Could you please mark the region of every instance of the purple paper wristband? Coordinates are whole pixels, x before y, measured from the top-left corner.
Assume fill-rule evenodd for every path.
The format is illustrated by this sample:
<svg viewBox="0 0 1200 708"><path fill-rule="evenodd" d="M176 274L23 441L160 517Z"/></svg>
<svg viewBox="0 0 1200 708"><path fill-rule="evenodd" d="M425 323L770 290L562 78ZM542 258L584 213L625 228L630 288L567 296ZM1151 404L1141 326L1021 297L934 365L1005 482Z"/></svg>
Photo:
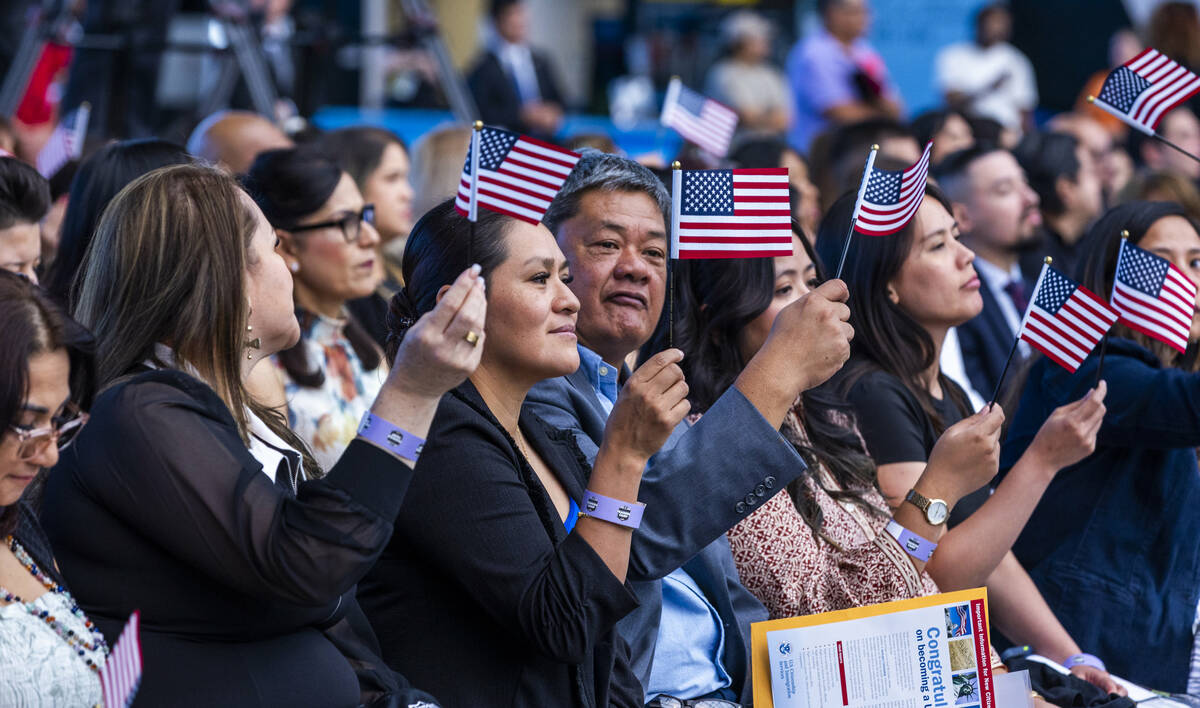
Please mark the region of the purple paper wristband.
<svg viewBox="0 0 1200 708"><path fill-rule="evenodd" d="M1102 671L1106 671L1106 665L1097 657L1087 653L1079 653L1068 658L1064 665L1069 669L1078 665L1086 665L1098 669Z"/></svg>
<svg viewBox="0 0 1200 708"><path fill-rule="evenodd" d="M588 490L584 493L583 502L580 506L579 515L594 518L632 529L637 529L641 523L645 507L644 503L623 501L608 497Z"/></svg>
<svg viewBox="0 0 1200 708"><path fill-rule="evenodd" d="M371 442L394 455L416 462L426 440L396 426L384 419L374 415L369 411L364 414L358 429L358 435L366 440Z"/></svg>
<svg viewBox="0 0 1200 708"><path fill-rule="evenodd" d="M923 562L928 562L938 545L910 531L892 519L886 526L887 531L909 555Z"/></svg>

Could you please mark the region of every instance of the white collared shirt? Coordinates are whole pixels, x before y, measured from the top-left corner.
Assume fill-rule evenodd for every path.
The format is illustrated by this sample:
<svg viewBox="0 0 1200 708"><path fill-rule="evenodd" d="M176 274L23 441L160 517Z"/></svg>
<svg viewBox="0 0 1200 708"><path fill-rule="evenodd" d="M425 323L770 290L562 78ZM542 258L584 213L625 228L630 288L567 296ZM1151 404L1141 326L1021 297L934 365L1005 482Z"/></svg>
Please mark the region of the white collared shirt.
<svg viewBox="0 0 1200 708"><path fill-rule="evenodd" d="M514 44L498 39L495 46L495 52L505 69L516 82L522 103L540 100L541 96L535 68L533 62L532 53L529 47L523 44Z"/></svg>

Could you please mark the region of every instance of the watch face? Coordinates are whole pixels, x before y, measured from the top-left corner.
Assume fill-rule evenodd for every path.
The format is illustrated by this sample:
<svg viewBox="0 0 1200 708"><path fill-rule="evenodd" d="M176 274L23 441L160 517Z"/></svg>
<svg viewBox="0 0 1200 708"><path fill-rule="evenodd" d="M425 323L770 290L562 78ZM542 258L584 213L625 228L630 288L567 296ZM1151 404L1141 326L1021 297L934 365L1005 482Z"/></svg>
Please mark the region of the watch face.
<svg viewBox="0 0 1200 708"><path fill-rule="evenodd" d="M927 520L934 525L939 525L945 522L948 516L948 508L945 502L940 500L932 500L926 511Z"/></svg>

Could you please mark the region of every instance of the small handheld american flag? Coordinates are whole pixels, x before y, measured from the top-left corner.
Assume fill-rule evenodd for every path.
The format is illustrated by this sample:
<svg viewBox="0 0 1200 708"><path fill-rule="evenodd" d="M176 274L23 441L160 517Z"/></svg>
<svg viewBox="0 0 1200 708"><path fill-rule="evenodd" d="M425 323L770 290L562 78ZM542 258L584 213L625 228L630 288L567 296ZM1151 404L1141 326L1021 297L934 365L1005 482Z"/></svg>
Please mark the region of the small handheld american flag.
<svg viewBox="0 0 1200 708"><path fill-rule="evenodd" d="M1024 314L1018 334L1020 338L1073 374L1118 319L1118 312L1093 293L1075 282L1047 263L1043 265L1028 308Z"/></svg>
<svg viewBox="0 0 1200 708"><path fill-rule="evenodd" d="M678 131L682 136L710 153L723 158L727 153L738 123L738 115L734 110L683 85L679 77L673 77L668 87L660 119L661 123Z"/></svg>
<svg viewBox="0 0 1200 708"><path fill-rule="evenodd" d="M793 251L787 168L698 170L673 169L671 258L682 259L771 257L792 255Z"/></svg>
<svg viewBox="0 0 1200 708"><path fill-rule="evenodd" d="M869 158L868 168L853 217L856 231L869 236L882 236L891 234L903 229L915 214L923 199L930 163L932 144L930 140L918 162L903 171L884 170L873 167L874 149Z"/></svg>
<svg viewBox="0 0 1200 708"><path fill-rule="evenodd" d="M479 206L534 224L540 222L553 199L580 158L578 154L543 141L494 127L484 127L473 131L471 145L461 177L455 204L457 211L475 222Z"/></svg>
<svg viewBox="0 0 1200 708"><path fill-rule="evenodd" d="M136 695L142 676L142 660L139 631L140 612L135 611L126 624L100 674L102 691L105 708L123 708L130 705Z"/></svg>
<svg viewBox="0 0 1200 708"><path fill-rule="evenodd" d="M1098 96L1092 100L1095 105L1144 133L1154 136L1157 126L1165 114L1200 91L1200 77L1154 49L1150 48L1112 71L1106 79Z"/></svg>
<svg viewBox="0 0 1200 708"><path fill-rule="evenodd" d="M1196 305L1197 285L1167 260L1129 243L1122 238L1115 276L1111 303L1120 314L1120 321L1128 327L1167 344L1182 353L1186 351Z"/></svg>
<svg viewBox="0 0 1200 708"><path fill-rule="evenodd" d="M90 106L85 101L75 110L60 119L47 141L36 157L36 166L40 174L49 179L66 163L81 156L90 115Z"/></svg>

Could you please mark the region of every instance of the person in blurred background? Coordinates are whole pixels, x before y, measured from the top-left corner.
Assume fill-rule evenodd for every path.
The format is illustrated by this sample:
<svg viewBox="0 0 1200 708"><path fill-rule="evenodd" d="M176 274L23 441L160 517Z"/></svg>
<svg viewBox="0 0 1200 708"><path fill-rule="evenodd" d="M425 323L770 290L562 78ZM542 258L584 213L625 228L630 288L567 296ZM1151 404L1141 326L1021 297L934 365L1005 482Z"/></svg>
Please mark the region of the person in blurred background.
<svg viewBox="0 0 1200 708"><path fill-rule="evenodd" d="M971 147L976 141L970 124L962 112L952 109L939 109L925 112L914 119L910 125L911 129L921 147L933 140L933 149L931 153L931 164L935 165L951 153Z"/></svg>
<svg viewBox="0 0 1200 708"><path fill-rule="evenodd" d="M1009 43L1012 31L1012 15L1006 4L997 3L984 6L976 15L974 41L955 44L941 50L936 57L936 80L948 104L952 107L996 120L1009 129L1020 133L1032 127L1032 112L1038 101L1037 87L1032 64L1026 56Z"/></svg>
<svg viewBox="0 0 1200 708"><path fill-rule="evenodd" d="M257 158L245 180L245 187L277 232L279 248L293 276L295 303L301 334L295 345L280 350L272 359L277 368L259 367L252 382L261 399L277 407L285 403L289 424L325 470L331 468L357 433L357 425L383 384L388 370L383 366L382 350L345 306L348 301L369 296L380 283L379 236L373 226L372 205L366 204L352 177L326 156L308 147L266 151Z"/></svg>
<svg viewBox="0 0 1200 708"><path fill-rule="evenodd" d="M51 296L64 306L71 307L79 269L90 244L96 227L104 210L113 197L130 182L148 172L163 166L189 163L192 159L181 146L162 140L150 138L115 142L102 147L84 161L71 185L67 208L60 231L58 254L47 272L44 284Z"/></svg>
<svg viewBox="0 0 1200 708"><path fill-rule="evenodd" d="M758 137L746 139L736 143L729 157L737 167L754 168L784 167L788 169L793 216L801 226L806 238L813 238L821 215L820 192L810 178L808 163L781 138Z"/></svg>
<svg viewBox="0 0 1200 708"><path fill-rule="evenodd" d="M450 124L434 128L415 141L413 146L410 178L414 191L412 212L417 219L437 204L456 194L471 139L472 127L460 124Z"/></svg>
<svg viewBox="0 0 1200 708"><path fill-rule="evenodd" d="M195 128L187 140L186 146L189 153L224 169L237 176L246 174L257 155L266 150L291 147L293 143L276 125L260 115L246 111L231 110L214 113L202 120Z"/></svg>
<svg viewBox="0 0 1200 708"><path fill-rule="evenodd" d="M1200 188L1193 182L1175 172L1167 171L1149 171L1135 177L1117 199L1118 204L1134 201L1161 202L1174 202L1182 207L1190 218L1200 223Z"/></svg>
<svg viewBox="0 0 1200 708"><path fill-rule="evenodd" d="M40 223L50 208L50 194L48 182L30 165L14 157L0 157L0 269L18 273L37 283L38 277L37 273L41 260L41 234Z"/></svg>
<svg viewBox="0 0 1200 708"><path fill-rule="evenodd" d="M1157 5L1150 16L1145 31L1148 46L1152 47L1194 72L1200 69L1200 13L1194 3L1177 0L1171 0Z"/></svg>
<svg viewBox="0 0 1200 708"><path fill-rule="evenodd" d="M851 123L877 117L899 118L901 111L900 97L882 58L864 39L869 23L868 0L817 0L817 8L822 20L822 27L796 44L790 52L787 62L787 73L795 101L794 119L788 137L789 145L801 154L808 155L812 138L832 124Z"/></svg>
<svg viewBox="0 0 1200 708"><path fill-rule="evenodd" d="M490 15L495 32L492 45L478 60L467 76L467 81L484 122L546 139L554 138L562 122L565 102L552 64L545 55L531 48L528 43L530 16L524 0L491 0Z"/></svg>
<svg viewBox="0 0 1200 708"><path fill-rule="evenodd" d="M771 63L772 49L772 27L762 16L749 11L740 11L729 16L722 24L722 37L725 47L725 57L710 68L705 84L705 93L737 111L739 119L738 130L755 133L782 134L790 124L792 100L786 78L782 71Z"/></svg>
<svg viewBox="0 0 1200 708"><path fill-rule="evenodd" d="M1136 130L1130 130L1128 136L1129 154L1144 167L1151 170L1166 170L1173 171L1193 181L1200 180L1200 162ZM1200 122L1191 104L1184 104L1173 109L1164 115L1157 129L1159 135L1193 155L1200 155Z"/></svg>

